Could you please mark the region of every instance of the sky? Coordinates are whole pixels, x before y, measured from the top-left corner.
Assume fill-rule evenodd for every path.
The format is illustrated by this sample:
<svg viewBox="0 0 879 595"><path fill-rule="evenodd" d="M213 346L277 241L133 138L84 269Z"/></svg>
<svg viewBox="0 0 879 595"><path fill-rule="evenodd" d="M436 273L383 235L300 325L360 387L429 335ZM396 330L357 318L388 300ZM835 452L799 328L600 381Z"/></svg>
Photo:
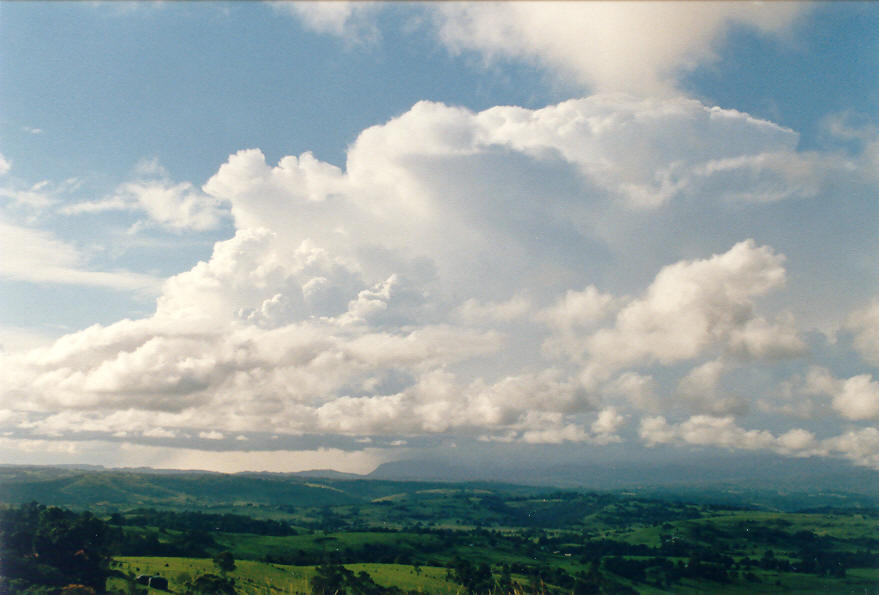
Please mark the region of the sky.
<svg viewBox="0 0 879 595"><path fill-rule="evenodd" d="M365 474L384 462L431 456L490 465L519 460L588 461L679 459L719 452L825 458L879 470L879 7L873 3L600 2L418 3L246 3L4 2L0 12L0 463L87 463L111 466L286 471L328 468Z"/></svg>

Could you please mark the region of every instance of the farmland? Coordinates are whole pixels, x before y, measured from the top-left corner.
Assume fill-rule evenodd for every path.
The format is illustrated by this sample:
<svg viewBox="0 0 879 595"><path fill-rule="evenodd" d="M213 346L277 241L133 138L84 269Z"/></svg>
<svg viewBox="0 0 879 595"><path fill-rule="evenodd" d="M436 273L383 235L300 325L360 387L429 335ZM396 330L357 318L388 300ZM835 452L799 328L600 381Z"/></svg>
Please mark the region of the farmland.
<svg viewBox="0 0 879 595"><path fill-rule="evenodd" d="M594 492L499 484L403 482L207 474L167 475L152 473L50 472L29 471L4 488L24 499L30 492L49 501L24 505L6 497L3 513L3 584L9 592L38 593L76 582L117 593L146 591L135 579L138 575L163 577L169 592L306 593L666 593L879 592L879 508L843 501L841 506L797 509L795 499L789 497L787 511L756 504L728 505L654 498L630 492ZM61 546L85 535L99 535L72 553L95 551L90 567L82 554L67 563ZM96 487L93 505L83 505L88 486ZM50 548L36 558L38 548ZM57 558L56 568L45 563Z"/></svg>

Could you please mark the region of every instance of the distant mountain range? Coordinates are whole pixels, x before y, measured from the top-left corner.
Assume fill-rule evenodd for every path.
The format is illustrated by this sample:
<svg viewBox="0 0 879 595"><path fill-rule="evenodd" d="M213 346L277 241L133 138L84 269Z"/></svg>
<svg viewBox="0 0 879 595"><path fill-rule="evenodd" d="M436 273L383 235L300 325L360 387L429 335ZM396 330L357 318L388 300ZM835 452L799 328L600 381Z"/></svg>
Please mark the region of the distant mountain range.
<svg viewBox="0 0 879 595"><path fill-rule="evenodd" d="M742 455L721 453L682 461L632 461L563 463L525 466L516 462L483 466L444 460L418 459L384 463L365 478L392 480L498 481L525 484L601 490L614 490L634 488L684 488L734 486L742 488L808 491L833 490L867 494L879 494L879 471L825 458L794 458L763 454Z"/></svg>
<svg viewBox="0 0 879 595"><path fill-rule="evenodd" d="M439 487L474 489L487 486L523 493L561 489L596 491L622 491L648 496L732 505L755 505L788 510L827 506L879 506L879 472L822 458L800 459L758 454L745 456L722 453L678 462L660 461L575 462L537 465L511 461L505 464L482 465L435 459L415 459L385 463L365 476L326 469L292 473L249 472L230 474L202 471L141 468L109 469L92 465L72 465L51 467L0 465L0 502L17 503L31 500L73 507L92 507L97 503L108 510L118 507L150 507L237 506L242 501L265 507L294 502L306 506L349 504L393 494Z"/></svg>

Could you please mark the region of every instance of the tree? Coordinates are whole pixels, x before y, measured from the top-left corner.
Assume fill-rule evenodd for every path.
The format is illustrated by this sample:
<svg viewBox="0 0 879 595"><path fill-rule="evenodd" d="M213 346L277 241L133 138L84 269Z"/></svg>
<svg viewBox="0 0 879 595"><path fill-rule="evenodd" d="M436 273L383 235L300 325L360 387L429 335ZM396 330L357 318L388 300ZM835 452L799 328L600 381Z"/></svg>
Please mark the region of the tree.
<svg viewBox="0 0 879 595"><path fill-rule="evenodd" d="M214 555L213 562L222 573L226 573L232 571L236 568L234 558L232 553L228 551L224 551Z"/></svg>
<svg viewBox="0 0 879 595"><path fill-rule="evenodd" d="M311 592L315 595L332 595L334 594L343 595L348 592L345 590L346 584L350 582L353 577L353 572L338 564L326 563L317 567L315 576L311 579Z"/></svg>
<svg viewBox="0 0 879 595"><path fill-rule="evenodd" d="M492 574L489 566L484 563L477 565L472 564L469 560L457 557L451 562L452 578L464 587L468 593L486 593L491 591L494 587Z"/></svg>
<svg viewBox="0 0 879 595"><path fill-rule="evenodd" d="M192 581L184 585L184 594L189 595L236 595L237 593L232 580L211 574L203 574Z"/></svg>

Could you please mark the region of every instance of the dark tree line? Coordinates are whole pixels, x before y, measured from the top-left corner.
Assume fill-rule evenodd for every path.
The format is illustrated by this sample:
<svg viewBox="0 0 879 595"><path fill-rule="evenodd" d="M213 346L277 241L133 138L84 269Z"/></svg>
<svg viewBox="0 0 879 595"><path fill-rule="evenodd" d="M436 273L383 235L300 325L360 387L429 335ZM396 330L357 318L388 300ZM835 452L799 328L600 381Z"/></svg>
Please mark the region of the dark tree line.
<svg viewBox="0 0 879 595"><path fill-rule="evenodd" d="M96 591L103 591L110 572L109 567L111 551L112 533L108 525L88 512L76 513L56 507L47 507L34 502L17 508L0 510L0 579L0 592L22 592L34 586L45 585L59 587L74 584L83 585Z"/></svg>
<svg viewBox="0 0 879 595"><path fill-rule="evenodd" d="M242 515L232 514L211 514L196 512L185 512L159 511L151 509L144 509L131 512L124 515L117 513L111 516L111 523L117 525L137 526L142 527L152 526L187 532L209 532L244 533L272 536L283 536L296 535L297 531L288 524L280 521L268 519L257 519Z"/></svg>

